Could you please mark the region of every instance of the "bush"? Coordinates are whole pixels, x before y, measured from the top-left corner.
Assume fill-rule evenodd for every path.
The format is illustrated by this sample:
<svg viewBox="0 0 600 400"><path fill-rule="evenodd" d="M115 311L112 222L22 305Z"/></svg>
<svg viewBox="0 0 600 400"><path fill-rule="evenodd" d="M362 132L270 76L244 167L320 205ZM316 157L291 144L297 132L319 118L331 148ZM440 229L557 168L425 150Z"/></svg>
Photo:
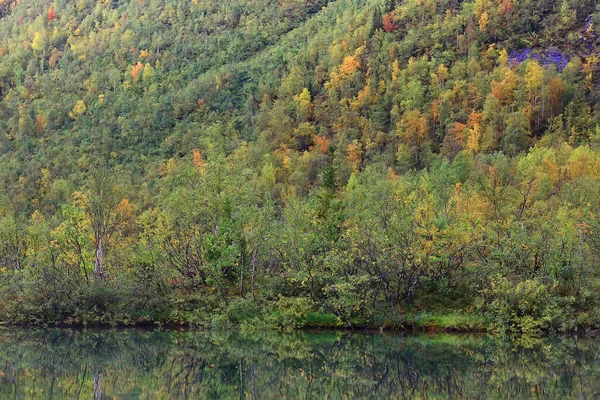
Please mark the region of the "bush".
<svg viewBox="0 0 600 400"><path fill-rule="evenodd" d="M312 302L309 298L296 297L294 298L280 298L274 305L274 309L267 318L268 323L275 328L285 330L291 330L295 328L300 328L305 326L309 314L313 311L314 307Z"/></svg>
<svg viewBox="0 0 600 400"><path fill-rule="evenodd" d="M343 326L343 322L334 314L330 313L311 312L306 316L305 323L305 327L317 327L328 328L338 326Z"/></svg>
<svg viewBox="0 0 600 400"><path fill-rule="evenodd" d="M477 306L483 313L493 330L504 335L514 336L521 335L535 337L540 335L543 331L556 330L565 330L564 317L570 299L562 299L550 291L547 286L536 280L527 280L516 283L502 277L490 281L490 287L482 291Z"/></svg>
<svg viewBox="0 0 600 400"><path fill-rule="evenodd" d="M264 311L262 306L253 299L236 298L232 300L227 309L226 313L229 320L238 326L241 322L251 320L257 318L262 318Z"/></svg>

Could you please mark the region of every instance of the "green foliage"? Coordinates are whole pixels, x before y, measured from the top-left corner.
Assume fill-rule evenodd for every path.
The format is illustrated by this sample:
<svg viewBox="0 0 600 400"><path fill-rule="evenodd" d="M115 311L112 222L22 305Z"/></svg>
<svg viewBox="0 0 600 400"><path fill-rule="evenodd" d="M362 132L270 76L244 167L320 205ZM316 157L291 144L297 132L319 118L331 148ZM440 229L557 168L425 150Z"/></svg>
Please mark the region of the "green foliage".
<svg viewBox="0 0 600 400"><path fill-rule="evenodd" d="M569 306L573 299L568 299L562 302L552 295L552 287L550 291L544 284L534 280L530 280L514 283L505 278L499 278L490 282L490 288L482 291L482 297L479 301L479 306L483 311L494 329L504 335L520 335L532 337L537 337L543 331L551 328L560 330L564 319L570 312Z"/></svg>
<svg viewBox="0 0 600 400"><path fill-rule="evenodd" d="M275 2L267 0L141 2L124 0L51 4L22 2L0 7L0 289L0 320L7 322L93 324L168 323L210 327L242 326L244 330L300 328L304 326L387 327L466 328L475 308L498 331L516 335L597 326L600 193L598 11L594 1L528 2L435 1L325 0Z"/></svg>

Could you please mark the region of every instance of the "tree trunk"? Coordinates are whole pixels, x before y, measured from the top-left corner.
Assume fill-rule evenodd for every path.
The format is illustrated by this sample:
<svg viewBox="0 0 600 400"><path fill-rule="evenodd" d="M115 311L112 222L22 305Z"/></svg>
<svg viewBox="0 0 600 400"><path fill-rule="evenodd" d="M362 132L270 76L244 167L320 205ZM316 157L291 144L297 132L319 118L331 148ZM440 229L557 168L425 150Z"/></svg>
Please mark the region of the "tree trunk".
<svg viewBox="0 0 600 400"><path fill-rule="evenodd" d="M254 400L256 399L255 380L255 376L254 361L253 363L254 358L254 354L253 354L250 368L251 378L251 399Z"/></svg>
<svg viewBox="0 0 600 400"><path fill-rule="evenodd" d="M245 397L244 394L244 390L243 386L244 382L243 377L243 358L240 358L239 363L239 398L242 399Z"/></svg>
<svg viewBox="0 0 600 400"><path fill-rule="evenodd" d="M97 280L103 280L104 278L103 263L103 258L102 239L100 238L96 247L95 261L94 270L94 278Z"/></svg>
<svg viewBox="0 0 600 400"><path fill-rule="evenodd" d="M244 258L245 251L242 251L241 259L240 272L240 296L243 297L244 297L244 286L243 281L244 275L245 257Z"/></svg>
<svg viewBox="0 0 600 400"><path fill-rule="evenodd" d="M253 256L252 262L251 281L251 291L252 299L255 300L255 290L254 292L255 286L255 282L256 266L256 262L257 250L255 250Z"/></svg>
<svg viewBox="0 0 600 400"><path fill-rule="evenodd" d="M98 373L93 376L94 390L94 399L97 400L103 400L106 398L104 394L103 393L101 386L101 379L103 374L100 370Z"/></svg>

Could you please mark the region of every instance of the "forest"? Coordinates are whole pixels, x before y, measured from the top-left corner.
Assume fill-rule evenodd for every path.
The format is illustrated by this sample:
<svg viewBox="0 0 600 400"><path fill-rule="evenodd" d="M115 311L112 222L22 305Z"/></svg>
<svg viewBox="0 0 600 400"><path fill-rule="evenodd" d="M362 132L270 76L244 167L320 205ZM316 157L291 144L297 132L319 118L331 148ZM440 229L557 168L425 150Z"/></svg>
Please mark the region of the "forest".
<svg viewBox="0 0 600 400"><path fill-rule="evenodd" d="M96 0L0 0L0 323L34 325L182 325L205 329L284 330L313 327L487 331L505 335L538 335L600 328L600 7L595 0Z"/></svg>

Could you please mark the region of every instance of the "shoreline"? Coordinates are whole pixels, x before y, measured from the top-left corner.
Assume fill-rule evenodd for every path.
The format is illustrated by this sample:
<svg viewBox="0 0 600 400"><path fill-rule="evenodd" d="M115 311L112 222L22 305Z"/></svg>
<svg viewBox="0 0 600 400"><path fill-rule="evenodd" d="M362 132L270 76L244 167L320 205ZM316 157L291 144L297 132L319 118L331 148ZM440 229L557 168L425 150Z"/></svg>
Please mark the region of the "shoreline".
<svg viewBox="0 0 600 400"><path fill-rule="evenodd" d="M426 323L419 324L406 324L396 327L383 326L379 327L358 325L352 326L326 325L308 325L300 326L290 329L267 329L255 328L248 331L255 333L265 332L290 334L302 332L311 333L332 332L359 333L372 333L410 335L415 334L483 334L501 337L502 335L483 325L470 327L458 326L437 326ZM0 322L0 328L35 329L61 329L84 330L88 329L97 330L124 330L128 329L149 331L158 330L207 332L214 331L225 331L238 332L248 330L243 328L242 324L232 325L226 328L205 327L187 322L178 323L174 322L163 323L157 322L111 323L46 323L20 323ZM542 331L534 338L547 338L564 335L571 335L589 337L600 337L600 327L588 327L561 331ZM508 337L520 337L528 335L509 335ZM443 316L427 314L433 318Z"/></svg>

